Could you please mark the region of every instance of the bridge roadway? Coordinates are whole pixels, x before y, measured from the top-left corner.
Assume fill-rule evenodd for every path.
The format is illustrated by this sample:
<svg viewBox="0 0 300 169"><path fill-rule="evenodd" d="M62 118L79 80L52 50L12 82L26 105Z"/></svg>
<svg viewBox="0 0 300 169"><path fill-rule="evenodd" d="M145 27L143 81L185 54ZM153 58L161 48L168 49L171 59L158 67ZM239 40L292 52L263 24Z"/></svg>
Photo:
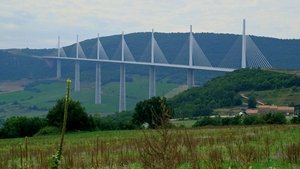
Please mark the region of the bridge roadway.
<svg viewBox="0 0 300 169"><path fill-rule="evenodd" d="M48 56L35 56L35 57L43 59L54 59L65 60L82 61L99 62L106 63L125 64L143 65L150 66L166 67L177 68L185 69L204 70L212 71L227 72L231 72L235 70L236 69L230 68L211 67L207 66L200 66L192 65L194 66L186 65L173 64L159 63L153 63L143 62L129 61L113 60L97 59L79 58L66 57Z"/></svg>

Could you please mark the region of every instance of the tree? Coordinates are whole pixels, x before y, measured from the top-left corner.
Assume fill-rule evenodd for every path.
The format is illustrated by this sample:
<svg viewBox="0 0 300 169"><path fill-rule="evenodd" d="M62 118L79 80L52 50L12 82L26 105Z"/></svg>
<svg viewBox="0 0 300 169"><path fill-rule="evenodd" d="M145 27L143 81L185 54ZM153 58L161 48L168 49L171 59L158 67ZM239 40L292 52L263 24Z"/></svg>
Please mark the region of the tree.
<svg viewBox="0 0 300 169"><path fill-rule="evenodd" d="M7 137L11 138L12 137L19 137L32 136L39 131L42 127L46 126L46 120L38 117L30 117L18 116L14 116L7 119L6 120L3 125L0 138L1 137L3 137L3 138Z"/></svg>
<svg viewBox="0 0 300 169"><path fill-rule="evenodd" d="M173 113L173 112L172 108L167 104L166 98L156 97L152 97L152 98L137 103L135 109L135 111L133 115L133 124L140 126L145 123L148 123L150 128L155 128L163 124L169 123L168 122Z"/></svg>
<svg viewBox="0 0 300 169"><path fill-rule="evenodd" d="M248 108L256 108L256 104L257 104L256 100L253 96L249 96L248 101Z"/></svg>
<svg viewBox="0 0 300 169"><path fill-rule="evenodd" d="M68 103L68 110L67 129L68 131L73 130L92 130L93 126L92 122L85 111L85 109L81 104L79 101L74 101L70 99ZM51 126L62 127L64 111L64 98L57 100L56 105L50 109L47 115L48 124Z"/></svg>
<svg viewBox="0 0 300 169"><path fill-rule="evenodd" d="M268 113L263 115L263 117L262 117L264 121L268 124L286 124L287 121L285 115L283 113L277 112L275 113Z"/></svg>

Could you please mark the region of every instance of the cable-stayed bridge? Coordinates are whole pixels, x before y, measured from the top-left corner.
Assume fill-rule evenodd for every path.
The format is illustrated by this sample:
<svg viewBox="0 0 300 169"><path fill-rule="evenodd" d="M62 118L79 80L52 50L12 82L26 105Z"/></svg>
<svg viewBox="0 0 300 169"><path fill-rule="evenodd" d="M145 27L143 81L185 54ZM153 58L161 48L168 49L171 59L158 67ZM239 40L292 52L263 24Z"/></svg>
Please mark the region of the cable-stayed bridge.
<svg viewBox="0 0 300 169"><path fill-rule="evenodd" d="M134 57L129 48L124 37L124 32L120 37L120 43L114 54L109 57L101 43L98 35L94 44L94 45L89 48L91 50L87 56L79 43L77 35L77 43L72 47L74 48L70 54L66 54L64 48L60 46L60 38L58 38L58 49L55 54L48 56L41 56L42 58L51 59L55 59L57 62L57 79L61 78L61 60L70 60L75 62L75 69L74 88L75 92L80 91L80 62L94 62L96 71L95 84L95 104L101 104L101 63L108 63L120 65L120 80L119 103L119 111L126 111L126 65L141 65L149 67L149 98L156 95L156 67L166 67L182 69L187 69L187 86L190 87L194 86L194 78L195 70L204 70L213 71L230 72L240 68L252 67L257 68L270 68L272 67L259 49L252 40L250 36L246 35L245 30L245 19L243 22L243 34L238 38L219 65L212 65L194 37L192 31L192 26L190 26L190 32L185 43L175 59L173 63L169 63L155 38L153 29L149 43L140 59L138 60ZM239 59L239 63L235 61Z"/></svg>

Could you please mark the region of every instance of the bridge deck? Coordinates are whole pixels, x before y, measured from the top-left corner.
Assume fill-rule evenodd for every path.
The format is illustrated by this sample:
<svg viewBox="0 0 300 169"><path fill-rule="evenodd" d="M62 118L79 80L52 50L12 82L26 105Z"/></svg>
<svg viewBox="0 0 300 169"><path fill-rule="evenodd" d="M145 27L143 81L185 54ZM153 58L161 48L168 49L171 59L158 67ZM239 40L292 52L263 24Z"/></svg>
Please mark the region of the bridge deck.
<svg viewBox="0 0 300 169"><path fill-rule="evenodd" d="M185 65L173 64L157 63L139 62L134 61L130 61L112 60L96 59L78 58L63 57L51 56L34 56L36 57L44 59L50 59L69 60L80 61L99 62L106 63L125 64L141 65L150 66L164 67L177 68L187 69L202 70L216 71L225 72L231 72L235 70L236 69L230 68L211 67L205 66L200 66L192 65L194 66Z"/></svg>

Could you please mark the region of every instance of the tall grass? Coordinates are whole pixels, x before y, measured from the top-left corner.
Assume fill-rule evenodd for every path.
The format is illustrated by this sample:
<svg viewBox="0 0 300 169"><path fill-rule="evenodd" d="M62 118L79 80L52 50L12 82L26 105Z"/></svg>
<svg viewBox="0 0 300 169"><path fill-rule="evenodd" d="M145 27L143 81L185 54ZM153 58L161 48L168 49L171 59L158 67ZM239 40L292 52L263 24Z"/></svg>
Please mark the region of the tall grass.
<svg viewBox="0 0 300 169"><path fill-rule="evenodd" d="M300 144L299 140L300 132L300 126L292 125L277 125L273 126L222 127L214 128L186 129L165 129L141 131L125 131L80 133L67 134L64 145L63 157L60 164L60 168L130 168L131 165L135 168L178 168L183 169L206 168L210 169L225 168L237 169L259 168L300 168ZM35 169L50 168L48 160L56 150L56 146L59 145L59 136L54 135L52 136L46 136L30 137L26 140L22 139L6 139L0 140L0 169L6 169L29 168Z"/></svg>

